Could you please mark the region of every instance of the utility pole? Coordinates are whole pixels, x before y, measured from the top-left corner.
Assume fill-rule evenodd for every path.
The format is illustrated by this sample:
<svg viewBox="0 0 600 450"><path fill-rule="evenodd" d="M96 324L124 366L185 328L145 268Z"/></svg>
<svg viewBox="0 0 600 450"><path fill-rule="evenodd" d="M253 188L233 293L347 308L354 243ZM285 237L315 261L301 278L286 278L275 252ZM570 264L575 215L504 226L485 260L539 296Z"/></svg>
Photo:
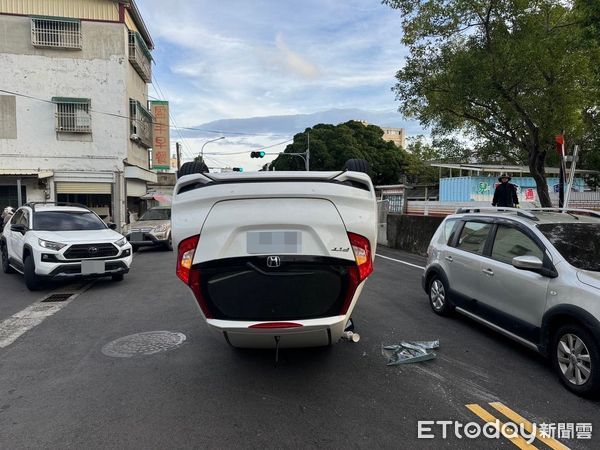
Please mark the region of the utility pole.
<svg viewBox="0 0 600 450"><path fill-rule="evenodd" d="M306 158L305 163L306 171L309 171L310 169L310 132L307 132L307 143Z"/></svg>
<svg viewBox="0 0 600 450"><path fill-rule="evenodd" d="M181 144L178 142L176 142L176 158L177 170L178 172L180 168L181 154Z"/></svg>

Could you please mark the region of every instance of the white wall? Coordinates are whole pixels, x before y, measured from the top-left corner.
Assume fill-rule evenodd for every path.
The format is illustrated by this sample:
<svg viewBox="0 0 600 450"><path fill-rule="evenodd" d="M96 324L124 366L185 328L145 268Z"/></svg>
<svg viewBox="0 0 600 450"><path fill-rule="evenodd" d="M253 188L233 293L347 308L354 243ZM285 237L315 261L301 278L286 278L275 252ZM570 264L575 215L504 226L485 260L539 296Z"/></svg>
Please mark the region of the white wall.
<svg viewBox="0 0 600 450"><path fill-rule="evenodd" d="M129 144L128 97L126 90L126 77L129 67L124 28L122 24L82 22L83 50L36 49L31 44L30 18L24 17L0 16L0 35L11 37L0 43L0 77L2 89L17 92L48 101L53 97L74 97L91 98L91 110L121 115L122 118L92 112L92 135L63 133L59 137L55 131L56 105L22 97L16 97L17 113L17 139L0 139L0 168L66 170L86 171L91 170L122 170Z"/></svg>

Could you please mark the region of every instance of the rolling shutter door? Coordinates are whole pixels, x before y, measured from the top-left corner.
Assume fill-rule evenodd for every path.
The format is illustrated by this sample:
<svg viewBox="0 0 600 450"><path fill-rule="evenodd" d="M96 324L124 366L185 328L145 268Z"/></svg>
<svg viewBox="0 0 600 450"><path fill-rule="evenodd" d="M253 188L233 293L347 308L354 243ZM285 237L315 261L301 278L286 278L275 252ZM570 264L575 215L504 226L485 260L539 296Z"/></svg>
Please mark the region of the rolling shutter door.
<svg viewBox="0 0 600 450"><path fill-rule="evenodd" d="M109 183L92 183L70 182L60 182L56 184L56 194L112 194L112 185Z"/></svg>

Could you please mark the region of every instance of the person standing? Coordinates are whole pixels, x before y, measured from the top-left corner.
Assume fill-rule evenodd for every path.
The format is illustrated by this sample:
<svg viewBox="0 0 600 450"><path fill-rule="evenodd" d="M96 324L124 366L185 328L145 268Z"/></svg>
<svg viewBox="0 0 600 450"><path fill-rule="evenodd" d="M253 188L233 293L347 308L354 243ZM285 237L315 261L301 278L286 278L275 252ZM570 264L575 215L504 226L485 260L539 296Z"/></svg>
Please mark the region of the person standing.
<svg viewBox="0 0 600 450"><path fill-rule="evenodd" d="M517 189L516 185L510 183L511 178L508 174L504 173L498 179L501 183L496 187L492 202L492 206L505 207L518 207L519 201L517 194Z"/></svg>

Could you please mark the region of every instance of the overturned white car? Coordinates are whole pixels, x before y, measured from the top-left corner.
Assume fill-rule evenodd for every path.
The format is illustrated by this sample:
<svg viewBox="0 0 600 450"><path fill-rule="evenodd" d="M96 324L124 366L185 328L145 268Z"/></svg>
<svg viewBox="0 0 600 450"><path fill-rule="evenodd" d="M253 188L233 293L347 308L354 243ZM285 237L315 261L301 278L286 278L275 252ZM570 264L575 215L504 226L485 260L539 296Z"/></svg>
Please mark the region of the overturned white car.
<svg viewBox="0 0 600 450"><path fill-rule="evenodd" d="M377 215L376 198L371 180L366 173L345 171L341 172L306 172L202 173L182 176L177 182L172 205L172 233L174 246L177 250L177 276L190 287L209 326L233 346L258 348L301 347L331 345L341 338L367 278L373 271L377 231Z"/></svg>

